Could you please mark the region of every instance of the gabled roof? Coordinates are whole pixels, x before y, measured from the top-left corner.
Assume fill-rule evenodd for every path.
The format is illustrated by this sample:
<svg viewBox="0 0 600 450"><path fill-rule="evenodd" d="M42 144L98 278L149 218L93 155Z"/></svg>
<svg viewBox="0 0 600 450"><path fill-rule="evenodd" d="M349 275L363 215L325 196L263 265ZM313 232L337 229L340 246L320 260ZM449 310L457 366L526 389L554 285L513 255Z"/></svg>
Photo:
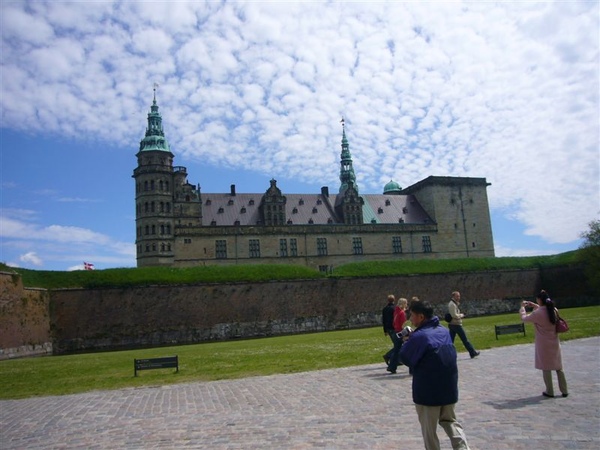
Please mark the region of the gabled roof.
<svg viewBox="0 0 600 450"><path fill-rule="evenodd" d="M246 193L201 193L203 226L250 226L261 225L261 219L259 208L263 194L259 193L250 194ZM360 196L364 199L363 212L363 220L365 224L373 223L380 224L395 224L402 223L413 224L434 223L424 210L413 195L398 195L366 194ZM333 207L335 203L337 195L309 194L284 194L286 201L286 219L288 224L299 225L315 224L321 225L332 224L340 224Z"/></svg>

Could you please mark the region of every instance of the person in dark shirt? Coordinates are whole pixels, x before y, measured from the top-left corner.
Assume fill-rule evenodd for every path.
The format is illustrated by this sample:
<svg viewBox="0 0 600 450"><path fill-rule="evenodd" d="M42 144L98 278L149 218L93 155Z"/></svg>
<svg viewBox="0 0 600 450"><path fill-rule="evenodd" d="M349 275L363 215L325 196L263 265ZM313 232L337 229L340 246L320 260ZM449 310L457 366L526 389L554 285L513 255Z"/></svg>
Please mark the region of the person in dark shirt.
<svg viewBox="0 0 600 450"><path fill-rule="evenodd" d="M396 333L394 329L394 313L396 308L395 301L395 296L391 294L387 296L387 305L383 308L382 313L382 322L384 334L389 336L391 340L393 345L395 345ZM394 349L393 346L383 357L386 364L389 364L390 359Z"/></svg>
<svg viewBox="0 0 600 450"><path fill-rule="evenodd" d="M457 354L447 329L440 324L438 317L433 315L433 308L428 301L413 301L410 305L410 320L415 328L406 339L400 351L400 358L403 363L408 366L413 376L412 385L412 394L421 428L426 450L440 450L440 445L437 433L437 424L442 427L450 439L453 449L469 450L469 447L462 426L456 419L455 412L455 405L458 400L458 377Z"/></svg>

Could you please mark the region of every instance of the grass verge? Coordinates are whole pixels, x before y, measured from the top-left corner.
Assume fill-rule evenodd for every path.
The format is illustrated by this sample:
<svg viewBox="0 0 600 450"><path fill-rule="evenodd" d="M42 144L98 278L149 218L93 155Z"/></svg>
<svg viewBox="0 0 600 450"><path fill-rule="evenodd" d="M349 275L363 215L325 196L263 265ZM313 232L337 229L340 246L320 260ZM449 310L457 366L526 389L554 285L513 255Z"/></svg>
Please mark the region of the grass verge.
<svg viewBox="0 0 600 450"><path fill-rule="evenodd" d="M376 363L383 363L382 356L390 347L389 338L384 335L380 327L279 337L136 350L21 359L0 361L0 399L19 399L38 396L73 394L96 390L105 390L226 379L233 379L253 376L300 372ZM470 340L478 350L533 342L534 330L532 325L526 324L526 336L515 334L501 336L496 340L493 326L520 323L520 317L516 313L466 319L464 325ZM563 341L600 335L600 306L562 309L560 315L570 323L571 331L560 336ZM180 363L180 370L177 374L173 369L142 371L134 378L133 363L134 358L151 358L178 354ZM465 351L458 339L456 343L459 352Z"/></svg>

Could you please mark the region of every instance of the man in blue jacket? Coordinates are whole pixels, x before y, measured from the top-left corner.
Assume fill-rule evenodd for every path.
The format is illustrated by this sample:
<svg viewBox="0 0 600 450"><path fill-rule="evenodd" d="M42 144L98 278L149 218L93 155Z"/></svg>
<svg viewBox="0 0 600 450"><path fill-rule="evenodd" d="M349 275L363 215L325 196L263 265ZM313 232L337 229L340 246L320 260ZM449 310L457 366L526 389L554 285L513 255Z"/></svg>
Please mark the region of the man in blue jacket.
<svg viewBox="0 0 600 450"><path fill-rule="evenodd" d="M401 348L400 359L408 367L413 376L412 385L413 398L421 427L426 450L440 450L440 445L436 430L438 422L450 438L453 449L469 450L468 444L462 426L457 422L455 414L455 405L458 400L458 377L457 354L447 329L440 325L438 317L433 316L433 308L428 301L413 301L410 305L410 319L415 329Z"/></svg>

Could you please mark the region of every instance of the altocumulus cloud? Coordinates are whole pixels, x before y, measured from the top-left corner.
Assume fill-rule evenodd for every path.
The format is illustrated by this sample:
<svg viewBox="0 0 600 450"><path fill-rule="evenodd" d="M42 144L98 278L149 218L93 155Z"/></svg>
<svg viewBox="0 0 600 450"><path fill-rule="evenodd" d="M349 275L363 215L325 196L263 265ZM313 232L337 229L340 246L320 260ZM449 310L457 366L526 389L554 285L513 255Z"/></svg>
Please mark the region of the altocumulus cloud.
<svg viewBox="0 0 600 450"><path fill-rule="evenodd" d="M2 84L0 93L3 127L30 132L48 131L81 138L102 135L110 143L135 147L148 107L150 86L160 84L159 99L170 144L182 158L233 168L259 170L269 175L281 173L305 182L336 184L340 134L339 121L344 116L362 192L377 192L391 178L406 186L429 175L484 176L493 184L489 191L491 207L524 224L527 233L554 243L572 242L599 211L599 15L597 2L515 3L434 2L306 3L237 2L115 2L2 2ZM67 229L64 234L85 237L87 231ZM111 134L102 133L110 122Z"/></svg>

